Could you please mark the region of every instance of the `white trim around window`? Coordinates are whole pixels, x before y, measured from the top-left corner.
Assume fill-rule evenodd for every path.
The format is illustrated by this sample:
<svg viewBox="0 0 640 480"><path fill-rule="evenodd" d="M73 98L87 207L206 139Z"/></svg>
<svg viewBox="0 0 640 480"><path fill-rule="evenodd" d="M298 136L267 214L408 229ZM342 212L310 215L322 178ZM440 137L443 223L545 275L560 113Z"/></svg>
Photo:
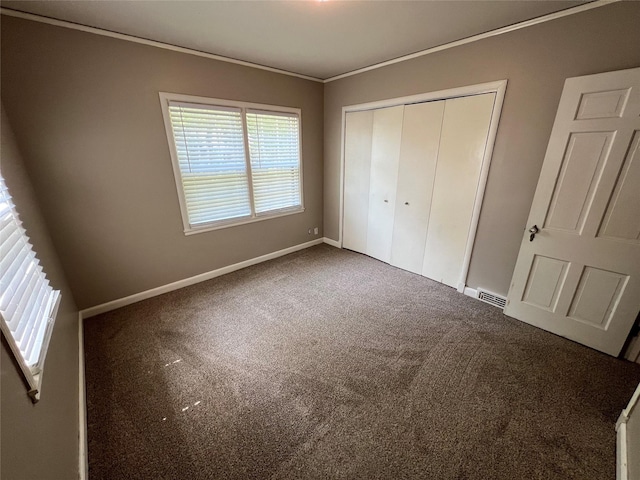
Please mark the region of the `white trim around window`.
<svg viewBox="0 0 640 480"><path fill-rule="evenodd" d="M304 212L302 141L302 122L300 109L179 94L160 92L159 96L176 185L185 235L189 235ZM275 146L268 130L275 123L278 131ZM202 141L204 130L207 139ZM211 145L223 144L220 148Z"/></svg>

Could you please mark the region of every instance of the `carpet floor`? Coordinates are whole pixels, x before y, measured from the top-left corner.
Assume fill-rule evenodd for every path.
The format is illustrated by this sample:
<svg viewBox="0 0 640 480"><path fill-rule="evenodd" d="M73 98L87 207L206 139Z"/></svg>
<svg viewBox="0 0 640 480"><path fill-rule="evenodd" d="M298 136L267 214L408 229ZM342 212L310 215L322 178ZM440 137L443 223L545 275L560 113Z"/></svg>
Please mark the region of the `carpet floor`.
<svg viewBox="0 0 640 480"><path fill-rule="evenodd" d="M502 315L501 311L440 284L355 253L321 245L85 320L89 468L91 479L418 479L615 480L615 421L640 380L640 365L610 357Z"/></svg>

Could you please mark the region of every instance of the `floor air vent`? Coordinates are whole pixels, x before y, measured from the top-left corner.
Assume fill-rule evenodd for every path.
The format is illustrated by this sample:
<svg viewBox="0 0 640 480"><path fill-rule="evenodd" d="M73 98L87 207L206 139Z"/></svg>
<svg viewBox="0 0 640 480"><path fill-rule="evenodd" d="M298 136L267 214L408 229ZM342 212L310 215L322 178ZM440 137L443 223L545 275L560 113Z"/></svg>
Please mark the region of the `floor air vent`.
<svg viewBox="0 0 640 480"><path fill-rule="evenodd" d="M490 292L478 288L477 294L477 298L487 303L497 307L504 310L506 303L506 298Z"/></svg>

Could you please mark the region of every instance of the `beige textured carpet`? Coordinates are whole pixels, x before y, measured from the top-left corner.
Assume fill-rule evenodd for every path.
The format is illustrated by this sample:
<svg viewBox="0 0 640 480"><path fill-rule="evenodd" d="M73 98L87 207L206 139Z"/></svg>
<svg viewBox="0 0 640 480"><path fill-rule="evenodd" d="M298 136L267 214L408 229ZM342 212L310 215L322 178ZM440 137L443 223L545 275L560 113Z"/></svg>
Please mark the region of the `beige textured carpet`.
<svg viewBox="0 0 640 480"><path fill-rule="evenodd" d="M365 256L322 245L86 320L85 333L90 480L107 479L544 479L615 479L615 422L640 379L640 365L618 360L508 318L497 309L422 277L388 266Z"/></svg>

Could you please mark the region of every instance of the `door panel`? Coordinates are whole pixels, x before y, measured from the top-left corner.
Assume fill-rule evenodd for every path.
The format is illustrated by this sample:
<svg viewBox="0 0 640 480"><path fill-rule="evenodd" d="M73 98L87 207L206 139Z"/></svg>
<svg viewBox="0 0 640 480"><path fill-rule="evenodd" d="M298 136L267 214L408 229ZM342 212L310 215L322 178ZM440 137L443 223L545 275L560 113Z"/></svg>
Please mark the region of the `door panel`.
<svg viewBox="0 0 640 480"><path fill-rule="evenodd" d="M587 132L571 134L561 168L560 174L553 194L545 227L579 233L582 229L592 198L596 191L602 170L607 160L614 132Z"/></svg>
<svg viewBox="0 0 640 480"><path fill-rule="evenodd" d="M606 330L609 322L615 312L618 303L630 276L587 266L583 270L576 292L569 311L568 316L574 319L593 324Z"/></svg>
<svg viewBox="0 0 640 480"><path fill-rule="evenodd" d="M367 236L367 254L384 262L390 263L398 172L404 106L397 106L375 110L373 116L373 127L371 155L370 189Z"/></svg>
<svg viewBox="0 0 640 480"><path fill-rule="evenodd" d="M428 277L457 289L460 279L477 192L494 102L495 94L486 94L446 100L431 208L422 273Z"/></svg>
<svg viewBox="0 0 640 480"><path fill-rule="evenodd" d="M581 95L580 103L576 115L575 120L579 120L620 117L629 95L631 89L627 88L626 89L586 93Z"/></svg>
<svg viewBox="0 0 640 480"><path fill-rule="evenodd" d="M555 311L559 295L565 280L569 265L569 263L558 259L535 255L523 297L523 302L551 311Z"/></svg>
<svg viewBox="0 0 640 480"><path fill-rule="evenodd" d="M640 240L640 196L640 131L635 131L633 136L632 145L626 157L622 168L622 172L617 181L599 236L628 240L635 242Z"/></svg>
<svg viewBox="0 0 640 480"><path fill-rule="evenodd" d="M343 241L343 247L362 253L366 253L367 245L368 215L369 207L372 133L373 125L373 111L364 111L362 112L347 112L345 122L345 155L344 190Z"/></svg>
<svg viewBox="0 0 640 480"><path fill-rule="evenodd" d="M445 101L438 101L405 106L403 124L398 179L397 198L395 210L391 258L392 265L420 274L422 269L433 187L435 175Z"/></svg>
<svg viewBox="0 0 640 480"><path fill-rule="evenodd" d="M565 84L533 202L527 228L535 225L543 227L531 242L528 230L524 234L505 310L506 314L613 355L619 353L640 309L640 270L639 169L636 163L640 125L640 68L568 79ZM529 285L536 276L536 259L544 257L566 264L565 279L553 289L553 301L541 294L538 298L549 301L527 302ZM548 273L549 281L553 281L553 273Z"/></svg>

